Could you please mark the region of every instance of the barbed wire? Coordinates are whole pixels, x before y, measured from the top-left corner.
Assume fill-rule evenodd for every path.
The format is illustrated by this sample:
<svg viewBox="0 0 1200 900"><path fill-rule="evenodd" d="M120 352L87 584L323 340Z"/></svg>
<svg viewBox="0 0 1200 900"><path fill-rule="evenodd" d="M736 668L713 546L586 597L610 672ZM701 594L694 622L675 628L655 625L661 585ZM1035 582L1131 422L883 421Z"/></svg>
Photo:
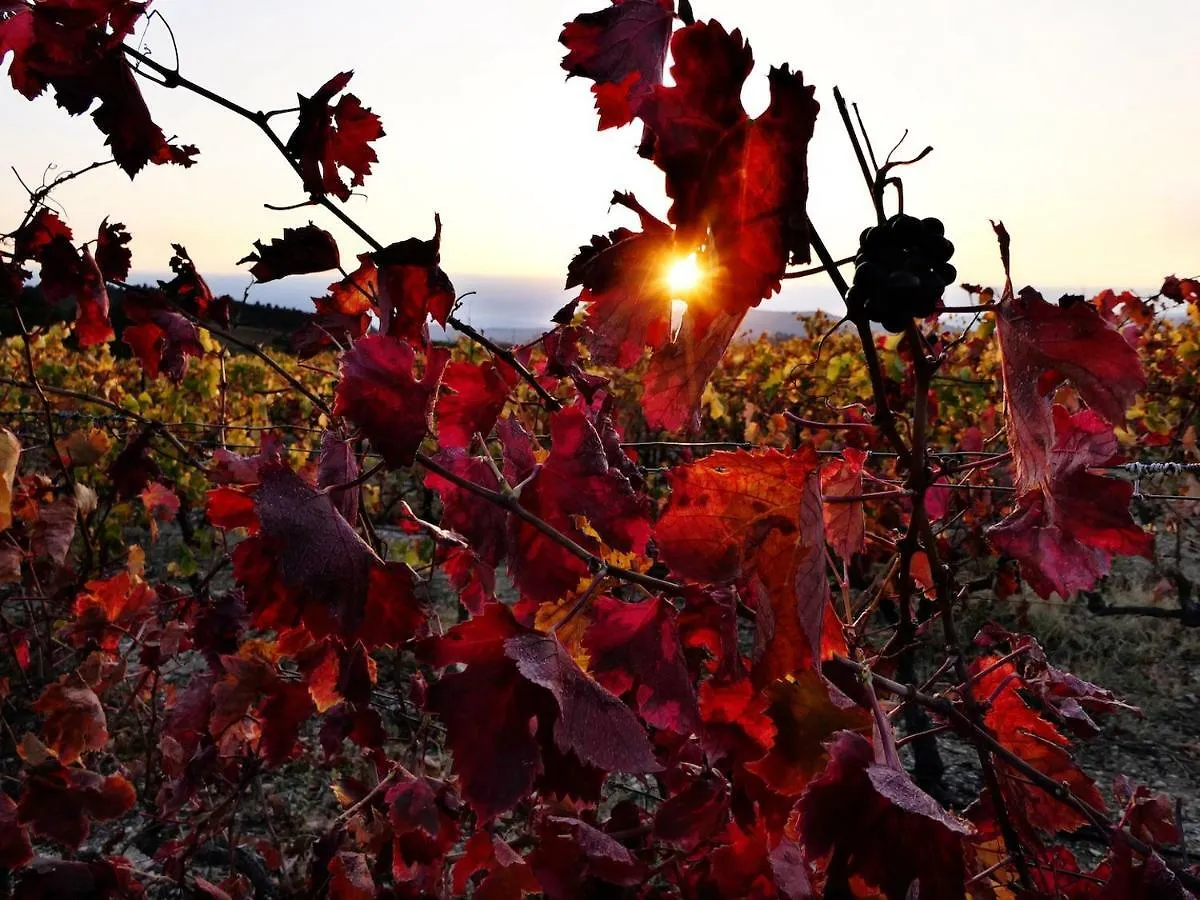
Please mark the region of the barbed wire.
<svg viewBox="0 0 1200 900"><path fill-rule="evenodd" d="M1133 478L1135 499L1168 502L1200 502L1200 496L1173 494L1145 493L1141 490L1141 479L1150 477L1200 474L1200 464L1174 461L1144 462L1135 461L1109 466L1091 466L1092 470L1128 473ZM323 434L326 429L305 425L282 423L263 425L187 421L155 423L159 428L238 431L249 434L275 431L308 434ZM750 442L724 441L674 442L670 441L633 441L621 443L622 448L636 450L714 451L721 450L752 449L756 446ZM131 421L131 417L113 413L99 414L68 410L56 410L51 413L61 420L79 420L99 424ZM181 444L200 448L255 451L261 449L260 445L180 438ZM993 491L1003 493L1017 493L1016 488L1007 485L959 483L939 483L937 487L961 491ZM1007 451L1003 447L993 451L929 451L930 458L983 458L1004 456ZM8 416L40 420L44 415L41 411L25 410L0 410L0 418ZM885 451L866 450L867 458L896 459L897 454ZM289 447L287 451L314 457L321 452L319 448ZM842 456L843 450L827 449L816 451L819 455L830 458ZM646 467L642 470L648 474L662 474L669 470L664 467ZM377 454L366 453L361 456L364 461L378 461L383 458Z"/></svg>

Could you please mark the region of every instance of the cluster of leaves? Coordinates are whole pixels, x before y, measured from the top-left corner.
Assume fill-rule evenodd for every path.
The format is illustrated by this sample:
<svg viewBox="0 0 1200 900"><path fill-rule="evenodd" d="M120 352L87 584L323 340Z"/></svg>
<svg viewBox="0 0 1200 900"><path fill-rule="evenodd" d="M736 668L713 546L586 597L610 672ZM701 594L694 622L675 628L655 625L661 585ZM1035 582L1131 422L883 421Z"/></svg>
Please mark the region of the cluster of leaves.
<svg viewBox="0 0 1200 900"><path fill-rule="evenodd" d="M672 206L662 220L625 193L615 196L642 224L592 239L568 269L579 296L539 347L456 355L430 341L427 322L453 323L454 285L440 266L441 233L372 247L320 300L294 345L300 358L336 351L337 377L303 378L251 344L259 378L282 378L291 410L244 410L314 430L315 465L303 465L269 432L250 453L224 447L231 400L222 345L227 311L178 247L171 282L127 292L129 344L151 388L145 401L116 388L111 360L75 391L61 361L35 362L46 336L22 334L16 368L48 431L47 465L31 467L11 431L0 447L0 595L12 795L0 794L0 865L14 874L17 896L135 897L168 882L203 896L518 897L1185 897L1197 874L1165 861L1181 837L1169 800L1122 780L1109 797L1070 758L1071 743L1123 707L1108 691L1056 669L1032 637L987 627L966 647L955 631L956 603L972 591L948 565L949 481L1011 468L1015 505L972 510L992 547L1016 559L1034 590L1066 594L1094 584L1118 555L1150 553L1153 537L1130 517L1131 485L1101 470L1119 457L1127 414L1146 384L1141 359L1156 328L1139 297L1048 302L1030 288L981 297L995 332L952 334L914 323L893 343L856 318L864 389L839 445L819 446L802 430L823 396L795 392L790 372L757 398L787 397L790 425L770 419L756 446L685 459L661 476L627 440L628 396L610 371L641 361L639 418L659 432L698 426L706 387L747 311L777 289L788 265L809 262L806 149L818 115L813 89L786 66L770 70L768 110L751 120L739 98L754 61L742 35L663 0L620 0L565 27L566 70L592 80L603 127L642 122L644 155L663 172ZM93 117L109 137L144 127L140 95L114 94L112 68L132 83L131 57L175 87L198 86L122 44L146 5L122 0L41 0L0 6L0 54L14 50L13 81L103 102ZM112 335L106 291L129 276L129 234L104 223L93 254L36 196L3 258L0 300L15 303L35 263L48 299L76 299L79 359L103 360ZM345 72L302 101L287 141L251 113L296 171L311 202L334 210L369 173L381 121L345 90ZM107 509L137 497L156 522L179 508L158 460L173 456L202 477L213 558L207 569L156 576L137 547L116 563L93 552ZM984 776L981 794L960 814L946 809L905 771L891 714L920 709L976 746ZM247 798L294 761L335 771L338 812L300 838L280 839L263 796L264 832L240 829ZM1004 402L989 433L938 433L934 371L993 351ZM421 571L389 552L364 504L365 484L385 473L417 471L437 505L432 516L399 505L388 521L422 548ZM341 268L337 241L311 222L263 242L246 259L259 282ZM178 440L153 397L204 372L217 409L211 454ZM54 403L97 404L128 425L108 466L101 436L57 433ZM669 262L694 254L706 278L672 334ZM928 679L913 670L917 631L941 627L950 657ZM1111 848L1098 867L1083 867L1061 838L1089 828ZM951 465L930 449L938 439L983 454L978 464ZM213 847L238 870L215 885L202 865ZM1172 280L1165 295L1195 305L1196 282ZM865 450L893 452L895 469L878 475ZM878 584L856 587L849 570L875 566ZM452 590L459 609L437 602L434 575ZM149 872L119 852L133 844L152 860ZM895 628L877 614L885 597L896 612ZM1114 327L1125 316L1141 327L1133 336ZM131 834L105 824L130 815ZM1007 275L1008 235L998 226Z"/></svg>

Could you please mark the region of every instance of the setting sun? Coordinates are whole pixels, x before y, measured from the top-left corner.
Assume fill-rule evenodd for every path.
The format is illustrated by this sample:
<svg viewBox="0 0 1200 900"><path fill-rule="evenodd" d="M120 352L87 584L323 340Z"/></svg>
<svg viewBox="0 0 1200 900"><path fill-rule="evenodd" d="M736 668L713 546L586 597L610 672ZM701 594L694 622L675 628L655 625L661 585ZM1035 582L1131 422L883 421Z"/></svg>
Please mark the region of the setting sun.
<svg viewBox="0 0 1200 900"><path fill-rule="evenodd" d="M695 253L687 257L679 259L672 263L667 274L667 282L673 298L678 299L685 297L696 289L702 280L702 273Z"/></svg>

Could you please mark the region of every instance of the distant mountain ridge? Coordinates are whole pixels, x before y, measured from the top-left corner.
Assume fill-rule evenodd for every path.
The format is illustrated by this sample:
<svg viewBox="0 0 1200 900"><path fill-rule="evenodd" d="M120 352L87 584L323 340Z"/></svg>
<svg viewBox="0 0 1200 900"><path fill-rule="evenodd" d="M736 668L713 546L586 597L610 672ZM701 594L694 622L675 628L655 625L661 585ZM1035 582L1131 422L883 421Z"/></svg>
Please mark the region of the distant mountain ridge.
<svg viewBox="0 0 1200 900"><path fill-rule="evenodd" d="M530 342L551 328L553 314L577 294L563 289L554 279L493 276L463 276L455 285L460 295L466 295L457 314L461 320L501 343L518 344ZM230 274L207 277L214 294L234 297L233 320L237 330L251 332L245 339L282 344L303 325L312 309L312 298L323 296L333 278L327 274L299 276L265 284L255 284L248 275ZM786 283L782 294L749 311L741 329L741 336L804 336L807 332L804 316L822 310L839 317L845 309L831 284L815 278ZM21 309L30 327L74 319L74 309L69 303L58 307L46 305L36 288L28 287ZM154 284L172 276L164 272L138 272L129 278L131 284ZM1049 300L1071 292L1093 297L1095 289L1051 287L1042 291ZM0 333L6 336L19 333L11 311L0 311ZM112 291L113 323L119 334L124 324L119 290ZM434 338L454 336L434 327ZM965 305L965 294L956 302Z"/></svg>

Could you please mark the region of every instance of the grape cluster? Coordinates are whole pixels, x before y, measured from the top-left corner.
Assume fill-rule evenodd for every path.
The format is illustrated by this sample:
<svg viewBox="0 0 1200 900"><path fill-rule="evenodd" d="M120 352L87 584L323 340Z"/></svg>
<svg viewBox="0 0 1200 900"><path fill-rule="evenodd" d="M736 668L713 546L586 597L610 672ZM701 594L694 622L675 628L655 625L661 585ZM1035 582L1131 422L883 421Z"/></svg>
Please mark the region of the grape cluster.
<svg viewBox="0 0 1200 900"><path fill-rule="evenodd" d="M876 321L892 333L901 333L912 319L933 315L945 287L956 281L957 271L950 262L955 247L945 236L943 223L935 218L920 219L899 213L882 225L867 228L862 232L853 283L846 300L850 308L864 308L870 321Z"/></svg>

